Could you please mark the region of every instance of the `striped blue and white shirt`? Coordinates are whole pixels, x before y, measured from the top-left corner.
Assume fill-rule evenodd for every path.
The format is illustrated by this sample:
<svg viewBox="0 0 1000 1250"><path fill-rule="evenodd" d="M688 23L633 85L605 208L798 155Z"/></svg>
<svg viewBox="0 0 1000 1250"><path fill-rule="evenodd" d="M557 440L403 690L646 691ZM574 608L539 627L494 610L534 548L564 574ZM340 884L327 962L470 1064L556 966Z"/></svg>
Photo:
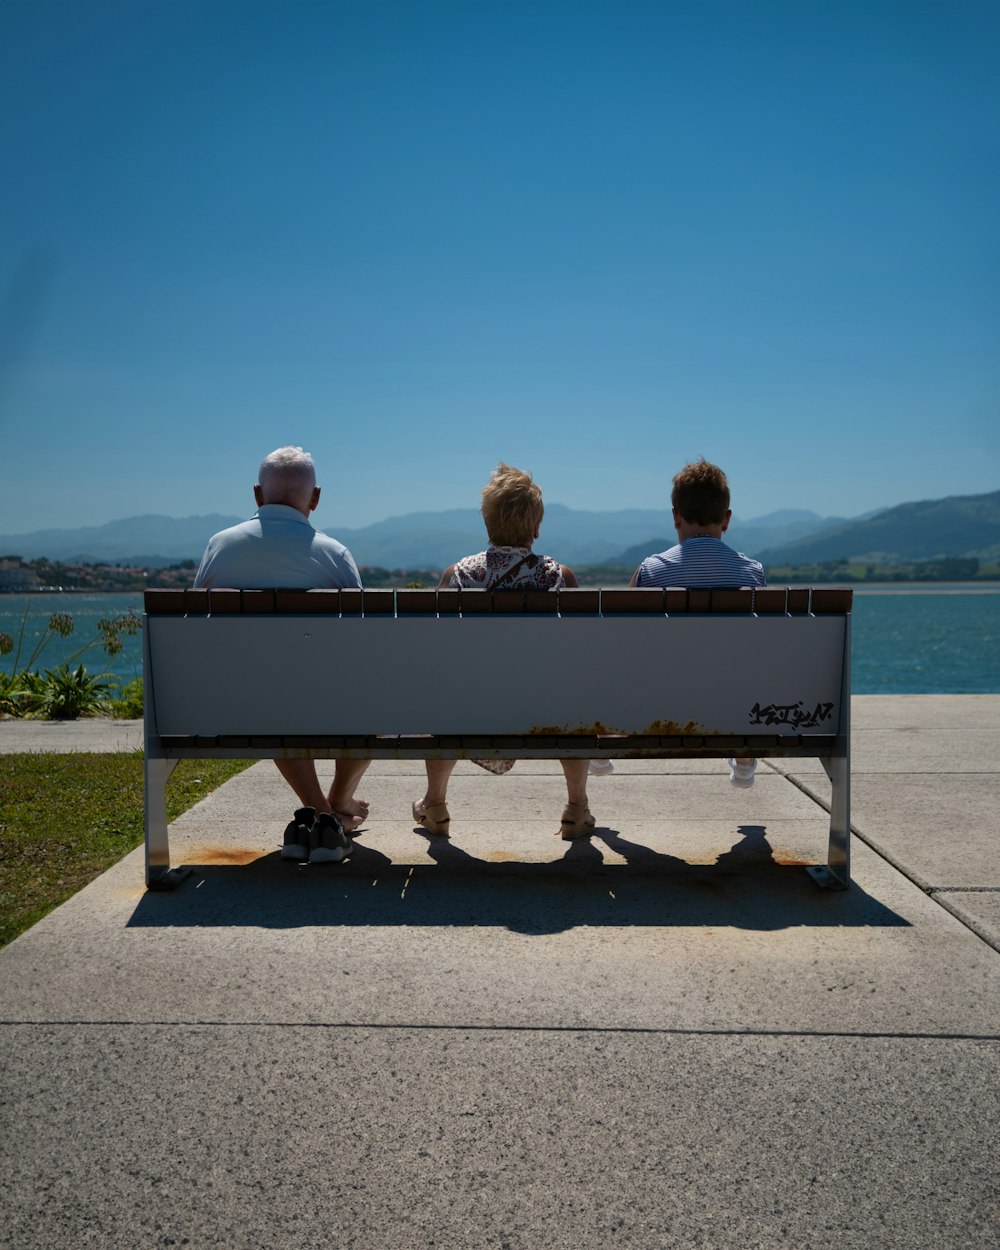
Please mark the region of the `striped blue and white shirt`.
<svg viewBox="0 0 1000 1250"><path fill-rule="evenodd" d="M640 564L635 584L640 587L735 588L750 586L766 586L766 581L762 565L713 537L704 536L691 538L661 553L649 556Z"/></svg>

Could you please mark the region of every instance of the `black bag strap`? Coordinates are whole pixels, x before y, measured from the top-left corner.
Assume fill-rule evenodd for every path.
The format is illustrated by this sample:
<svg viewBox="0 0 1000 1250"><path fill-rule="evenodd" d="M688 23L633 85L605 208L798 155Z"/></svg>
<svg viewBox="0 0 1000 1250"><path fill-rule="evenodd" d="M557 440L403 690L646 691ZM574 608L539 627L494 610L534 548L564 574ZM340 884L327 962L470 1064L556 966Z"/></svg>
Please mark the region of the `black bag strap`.
<svg viewBox="0 0 1000 1250"><path fill-rule="evenodd" d="M531 569L537 564L539 557L533 553L529 553L510 568L490 585L488 589L493 590L497 589L502 583L510 579L527 563Z"/></svg>

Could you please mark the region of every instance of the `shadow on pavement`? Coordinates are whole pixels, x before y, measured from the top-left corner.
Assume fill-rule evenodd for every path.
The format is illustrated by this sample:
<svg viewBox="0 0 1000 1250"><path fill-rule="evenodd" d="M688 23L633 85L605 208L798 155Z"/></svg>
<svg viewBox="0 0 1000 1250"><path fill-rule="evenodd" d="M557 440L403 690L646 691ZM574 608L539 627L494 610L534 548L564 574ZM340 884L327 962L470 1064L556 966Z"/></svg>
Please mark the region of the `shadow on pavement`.
<svg viewBox="0 0 1000 1250"><path fill-rule="evenodd" d="M129 921L129 927L231 927L402 926L499 927L528 935L561 932L577 927L658 926L704 927L721 926L769 932L790 927L903 927L910 923L854 884L845 892L823 892L809 879L802 862L775 860L763 826L739 826L740 840L711 864L695 864L624 839L613 830L599 829L591 838L568 843L562 858L541 864L497 855L481 859L445 839L427 839L428 864L395 863L377 849L357 841L354 856L340 864L297 864L282 860L277 851L242 863L239 852L221 851L213 862L187 864L194 872L175 893L145 893ZM606 863L604 846L627 861Z"/></svg>

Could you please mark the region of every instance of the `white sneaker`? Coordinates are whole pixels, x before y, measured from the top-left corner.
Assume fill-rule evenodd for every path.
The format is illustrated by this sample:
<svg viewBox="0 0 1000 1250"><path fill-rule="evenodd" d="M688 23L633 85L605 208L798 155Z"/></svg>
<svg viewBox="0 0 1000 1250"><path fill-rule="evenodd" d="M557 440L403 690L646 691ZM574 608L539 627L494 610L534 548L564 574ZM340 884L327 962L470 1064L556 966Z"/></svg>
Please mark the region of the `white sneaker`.
<svg viewBox="0 0 1000 1250"><path fill-rule="evenodd" d="M588 772L590 776L600 776L610 774L614 772L614 765L612 759L593 759L589 761Z"/></svg>
<svg viewBox="0 0 1000 1250"><path fill-rule="evenodd" d="M754 758L750 764L740 764L733 758L727 758L726 762L730 769L730 781L732 785L743 788L748 788L754 785L757 762Z"/></svg>

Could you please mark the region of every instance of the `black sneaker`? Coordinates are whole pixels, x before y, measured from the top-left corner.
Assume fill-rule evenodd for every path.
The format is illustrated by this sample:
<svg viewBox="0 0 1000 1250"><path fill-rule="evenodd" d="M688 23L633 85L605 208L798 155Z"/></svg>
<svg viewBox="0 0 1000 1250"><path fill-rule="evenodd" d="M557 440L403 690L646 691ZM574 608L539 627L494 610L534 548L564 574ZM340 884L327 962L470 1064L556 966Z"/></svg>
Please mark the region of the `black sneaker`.
<svg viewBox="0 0 1000 1250"><path fill-rule="evenodd" d="M325 813L318 816L311 832L309 863L328 862L339 862L351 854L353 847L351 840L345 833L340 820L335 813Z"/></svg>
<svg viewBox="0 0 1000 1250"><path fill-rule="evenodd" d="M310 856L311 832L314 826L316 815L315 809L311 807L303 807L295 811L293 819L285 829L281 854L281 858L302 862Z"/></svg>

